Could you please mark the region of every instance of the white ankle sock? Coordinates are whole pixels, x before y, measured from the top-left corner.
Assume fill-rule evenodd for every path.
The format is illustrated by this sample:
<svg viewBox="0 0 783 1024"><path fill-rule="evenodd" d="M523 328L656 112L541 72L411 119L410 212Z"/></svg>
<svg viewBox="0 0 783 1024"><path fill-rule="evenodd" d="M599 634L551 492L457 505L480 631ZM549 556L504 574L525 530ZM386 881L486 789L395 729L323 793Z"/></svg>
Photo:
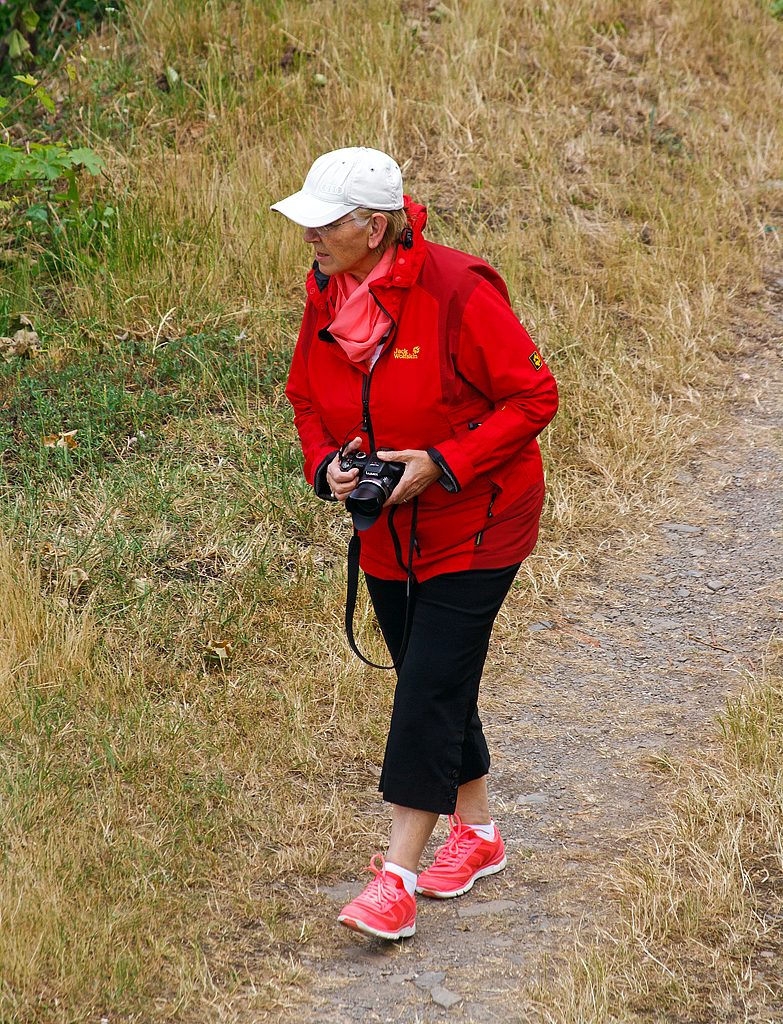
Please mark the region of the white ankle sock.
<svg viewBox="0 0 783 1024"><path fill-rule="evenodd" d="M493 841L496 837L496 828L493 820L488 824L469 824L463 823L463 827L472 830L487 841Z"/></svg>
<svg viewBox="0 0 783 1024"><path fill-rule="evenodd" d="M417 882L417 874L393 862L385 861L385 870L394 874L401 878L409 895L414 895Z"/></svg>

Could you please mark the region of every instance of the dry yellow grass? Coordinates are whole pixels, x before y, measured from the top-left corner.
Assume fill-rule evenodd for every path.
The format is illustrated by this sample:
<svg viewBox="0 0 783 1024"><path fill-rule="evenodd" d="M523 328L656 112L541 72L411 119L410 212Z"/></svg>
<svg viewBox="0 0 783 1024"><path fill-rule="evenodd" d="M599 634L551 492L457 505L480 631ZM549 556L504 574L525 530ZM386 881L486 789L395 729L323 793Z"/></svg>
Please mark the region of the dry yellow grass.
<svg viewBox="0 0 783 1024"><path fill-rule="evenodd" d="M9 702L18 699L21 711L27 701L27 694L57 688L65 677L88 666L96 638L95 623L89 607L73 608L68 601L68 594L78 587L80 581L65 567L63 588L48 602L41 596L42 582L40 575L19 550L15 549L4 534L0 532L0 701Z"/></svg>
<svg viewBox="0 0 783 1024"><path fill-rule="evenodd" d="M202 406L160 425L161 448L135 462L120 456L101 474L54 476L44 487L5 477L0 523L9 538L0 553L0 756L8 799L0 809L7 854L0 885L1 952L0 1018L73 1021L96 1016L235 1020L244 1008L272 1006L292 978L285 954L306 930L297 881L365 857L379 837L376 820L351 813L374 789L391 683L349 657L342 636L344 523L314 501L298 478L293 430L276 378L264 382L265 359L284 363L296 333L308 256L293 226L268 212L269 203L298 188L315 155L341 145L366 144L390 151L404 168L407 191L430 207L429 238L484 255L506 276L516 308L561 383L562 411L542 439L550 487L542 542L517 590L517 616L581 564L598 537L673 509L669 475L717 408L741 322L753 322L755 298L769 266L780 259L783 224L783 30L754 0L623 3L618 0L452 0L441 5L393 0L207 4L189 0L127 0L125 17L86 45L87 65L73 91L85 137L108 163L107 195L120 209L117 230L98 265L79 261L66 279L6 286L7 304L33 312L57 364L124 329L137 331L146 373L153 374L170 338L223 329L245 336L252 359L232 385L219 358L201 367ZM671 906L685 922L693 901L672 874L685 839L672 840L649 884L641 870L632 884L637 932L657 941ZM574 990L583 1020L591 1003L608 1019L613 988L604 964L591 960L584 968L597 987ZM741 875L728 845L719 905L742 914ZM253 984L232 963L232 949L246 949L260 966ZM382 655L365 607L362 644ZM223 665L213 652L226 642L235 652Z"/></svg>
<svg viewBox="0 0 783 1024"><path fill-rule="evenodd" d="M752 1019L776 1019L777 967L781 950L780 934L783 806L781 725L783 720L783 680L768 670L762 676L750 678L742 695L729 703L722 721L724 743L711 754L697 753L685 762L661 764L661 769L673 773L671 807L637 839L641 852L615 869L612 888L624 911L623 925L591 948L578 948L554 985L537 993L537 1008L542 1020L558 1024L571 1022L634 1021L652 1019L663 1007L690 1020L710 1020L717 1006Z"/></svg>
<svg viewBox="0 0 783 1024"><path fill-rule="evenodd" d="M648 3L629 8L621 2L456 4L397 3L235 4L222 9L159 1L129 6L133 28L101 41L118 55L139 54L154 69L174 68L181 79L175 99L133 112L148 89L127 100L133 143L114 165L138 215L124 218L117 267L103 292L106 314L156 327L168 313L181 326L220 307L240 314L266 334L263 310L297 308L307 257L295 227L268 212L270 202L297 188L314 156L327 148L366 142L393 153L403 167L408 191L430 207L430 237L484 255L504 273L521 317L538 341L561 382L564 408L544 440L553 453L564 498L551 507L558 529L590 528L606 514L592 501L596 474L607 491L607 504L631 516L661 500L668 465L687 447L704 414L700 390L730 346L738 308L751 305L767 263L781 253L780 232L771 231L780 202L780 26L757 4ZM95 313L95 290L90 281L67 300L70 308Z"/></svg>

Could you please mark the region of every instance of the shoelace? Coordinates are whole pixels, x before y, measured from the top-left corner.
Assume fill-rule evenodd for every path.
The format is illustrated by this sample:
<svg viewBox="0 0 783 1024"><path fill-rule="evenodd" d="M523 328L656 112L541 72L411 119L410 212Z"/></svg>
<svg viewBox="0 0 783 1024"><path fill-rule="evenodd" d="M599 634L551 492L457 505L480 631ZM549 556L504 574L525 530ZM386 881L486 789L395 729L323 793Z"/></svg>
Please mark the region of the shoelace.
<svg viewBox="0 0 783 1024"><path fill-rule="evenodd" d="M374 872L375 876L365 891L363 895L368 898L377 894L377 898L382 898L388 901L393 901L398 895L398 886L385 871L385 860L381 854L375 854L368 865L363 870ZM380 868L375 865L376 859L380 862Z"/></svg>
<svg viewBox="0 0 783 1024"><path fill-rule="evenodd" d="M436 851L436 860L439 866L452 866L458 864L470 851L465 849L466 842L472 838L479 839L476 835L469 830L464 828L459 816L449 816L451 831L448 841Z"/></svg>

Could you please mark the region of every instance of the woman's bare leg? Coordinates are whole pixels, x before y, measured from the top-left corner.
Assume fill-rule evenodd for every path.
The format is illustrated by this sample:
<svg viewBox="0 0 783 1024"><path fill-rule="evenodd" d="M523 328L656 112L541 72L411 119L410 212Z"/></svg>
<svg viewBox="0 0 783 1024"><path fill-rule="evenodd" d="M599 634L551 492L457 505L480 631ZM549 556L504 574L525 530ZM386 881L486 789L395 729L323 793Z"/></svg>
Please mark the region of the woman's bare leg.
<svg viewBox="0 0 783 1024"><path fill-rule="evenodd" d="M386 859L417 873L420 858L438 819L438 814L392 804L392 830ZM487 777L485 776L460 786L457 799L456 812L464 823L475 825L490 823L491 819L488 802Z"/></svg>
<svg viewBox="0 0 783 1024"><path fill-rule="evenodd" d="M491 820L488 802L487 781L487 775L480 778L464 784L459 787L456 808L456 812L464 823L474 825L489 824Z"/></svg>
<svg viewBox="0 0 783 1024"><path fill-rule="evenodd" d="M386 859L416 873L418 869L419 861L425 846L438 820L439 814L410 808L394 804L392 808L392 825L390 841Z"/></svg>

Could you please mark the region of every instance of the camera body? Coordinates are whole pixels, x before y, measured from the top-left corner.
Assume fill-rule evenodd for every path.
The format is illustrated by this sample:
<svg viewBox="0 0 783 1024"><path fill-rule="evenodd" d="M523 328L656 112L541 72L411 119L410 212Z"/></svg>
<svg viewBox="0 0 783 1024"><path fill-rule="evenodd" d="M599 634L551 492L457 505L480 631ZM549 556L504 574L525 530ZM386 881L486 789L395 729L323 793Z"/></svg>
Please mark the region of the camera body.
<svg viewBox="0 0 783 1024"><path fill-rule="evenodd" d="M343 472L347 472L354 468L359 470L357 485L346 500L345 505L352 517L355 528L360 531L369 528L380 517L383 506L403 476L406 467L404 463L379 459L376 451L393 450L388 448L380 448L374 452L355 451L341 455L340 467Z"/></svg>

